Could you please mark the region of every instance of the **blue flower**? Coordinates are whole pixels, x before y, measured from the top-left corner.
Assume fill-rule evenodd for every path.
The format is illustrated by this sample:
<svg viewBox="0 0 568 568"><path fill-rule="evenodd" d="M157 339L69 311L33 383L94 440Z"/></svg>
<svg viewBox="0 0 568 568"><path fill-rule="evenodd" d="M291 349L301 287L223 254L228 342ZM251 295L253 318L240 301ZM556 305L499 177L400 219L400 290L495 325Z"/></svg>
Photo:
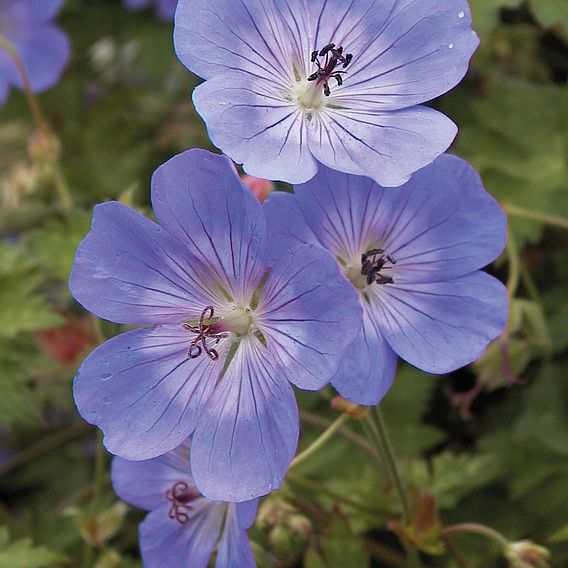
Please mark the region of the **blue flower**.
<svg viewBox="0 0 568 568"><path fill-rule="evenodd" d="M4 37L16 50L28 74L31 88L35 92L41 92L53 86L58 80L70 57L70 45L67 37L52 21L64 0L0 0L0 37ZM0 104L6 100L11 86L22 88L22 79L14 62L6 50L0 46Z"/></svg>
<svg viewBox="0 0 568 568"><path fill-rule="evenodd" d="M295 188L295 194L273 193L264 206L274 237L270 242L270 254L275 258L297 244L314 243L328 250L358 293L363 312L363 324L360 334L346 353L341 367L331 382L343 396L359 404L377 404L389 389L395 374L397 355L419 368L430 373L447 373L471 362L481 355L491 341L501 334L507 320L508 304L506 289L499 281L479 270L499 256L506 242L506 216L498 204L484 189L477 173L460 158L443 154L431 165L416 173L408 183L398 190L384 189L370 179L341 173L324 168L309 182Z"/></svg>
<svg viewBox="0 0 568 568"><path fill-rule="evenodd" d="M256 564L247 537L247 530L252 524L256 515L257 500L237 504L212 501L204 497L197 488L189 468L189 444L184 444L178 448L154 459L134 462L115 457L112 462L112 481L115 492L123 501L150 512L140 526L139 537L143 561L146 568L184 568L188 566L195 568L207 568L211 556L217 548L216 568L254 568Z"/></svg>
<svg viewBox="0 0 568 568"><path fill-rule="evenodd" d="M471 16L466 0L216 0L179 0L174 36L177 55L188 69L207 80L194 91L194 106L206 122L211 140L253 176L297 183L309 181L322 165L344 172L369 176L384 186L397 186L407 181L413 172L430 163L449 147L458 129L446 116L420 104L443 94L458 83L467 71L469 60L479 41L471 26Z"/></svg>
<svg viewBox="0 0 568 568"><path fill-rule="evenodd" d="M133 10L142 10L149 7L150 5L154 4L160 18L164 20L172 20L174 16L177 2L177 0L123 0L126 7Z"/></svg>
<svg viewBox="0 0 568 568"><path fill-rule="evenodd" d="M275 264L268 275L266 258L267 230L262 207L240 180L229 159L201 150L190 150L171 159L154 173L151 198L159 225L116 201L96 206L91 230L79 246L70 280L71 292L84 307L100 317L122 324L153 325L114 337L96 349L81 366L74 383L75 401L84 418L104 430L106 447L115 454L131 460L148 459L175 448L192 434L191 469L200 491L210 499L222 501L245 501L266 493L279 486L296 449L298 432L297 407L290 382L302 388L316 390L327 384L339 367L345 347L354 339L361 316L356 295L331 258L319 247L301 245Z"/></svg>

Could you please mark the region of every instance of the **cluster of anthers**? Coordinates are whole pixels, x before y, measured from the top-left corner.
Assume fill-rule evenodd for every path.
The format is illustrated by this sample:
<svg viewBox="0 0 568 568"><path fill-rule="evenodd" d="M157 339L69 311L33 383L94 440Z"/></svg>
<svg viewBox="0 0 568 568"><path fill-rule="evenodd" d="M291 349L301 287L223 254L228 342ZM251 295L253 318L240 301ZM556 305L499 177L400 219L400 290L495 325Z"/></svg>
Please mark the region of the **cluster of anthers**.
<svg viewBox="0 0 568 568"><path fill-rule="evenodd" d="M176 482L171 488L166 491L165 495L167 500L171 502L172 504L168 513L170 519L175 520L181 524L186 524L189 520L189 513L192 508L190 503L201 495L196 490L192 490L186 482Z"/></svg>
<svg viewBox="0 0 568 568"><path fill-rule="evenodd" d="M386 254L384 250L376 248L368 251L361 255L361 274L366 276L367 285L371 285L374 282L378 284L390 284L394 282L392 277L380 274L381 270L387 270L392 269L396 262L392 255Z"/></svg>
<svg viewBox="0 0 568 568"><path fill-rule="evenodd" d="M215 331L212 321L214 317L214 310L213 306L207 306L201 313L197 326L187 323L182 324L183 328L197 335L189 345L187 352L189 358L194 359L198 357L204 352L213 360L217 360L219 356L218 351L208 345L208 340L213 340L215 346L223 339L228 337L227 333Z"/></svg>
<svg viewBox="0 0 568 568"><path fill-rule="evenodd" d="M343 83L342 75L348 73L343 70L336 70L338 65L341 64L343 69L347 68L353 57L352 53L343 55L343 46L335 47L335 43L331 43L318 50L313 51L311 55L311 62L317 64L317 70L306 79L309 81L316 81L323 84L323 91L325 96L330 96L331 90L328 82L330 78L334 78L340 87ZM323 64L318 57L325 57Z"/></svg>

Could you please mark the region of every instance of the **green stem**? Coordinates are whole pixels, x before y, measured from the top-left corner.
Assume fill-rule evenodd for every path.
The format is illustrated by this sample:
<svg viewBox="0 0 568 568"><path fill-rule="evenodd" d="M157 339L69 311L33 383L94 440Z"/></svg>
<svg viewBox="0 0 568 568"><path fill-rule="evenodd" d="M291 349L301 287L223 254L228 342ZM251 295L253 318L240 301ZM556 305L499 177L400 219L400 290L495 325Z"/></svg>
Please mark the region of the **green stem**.
<svg viewBox="0 0 568 568"><path fill-rule="evenodd" d="M518 247L515 239L511 231L509 232L507 243L507 253L509 265L509 275L507 285L508 294L511 299L515 296L520 281L521 265Z"/></svg>
<svg viewBox="0 0 568 568"><path fill-rule="evenodd" d="M373 434L373 438L376 443L391 483L394 487L398 495L402 510L403 523L407 526L411 524L411 511L409 501L395 456L392 444L390 440L383 415L382 410L377 406L370 411L366 417L370 429Z"/></svg>
<svg viewBox="0 0 568 568"><path fill-rule="evenodd" d="M295 457L290 466L290 470L307 460L329 441L333 436L350 418L348 414L342 414L306 449Z"/></svg>
<svg viewBox="0 0 568 568"><path fill-rule="evenodd" d="M95 466L92 495L89 511L89 518L93 520L99 511L100 505L99 503L105 476L105 450L103 444L102 432L97 431L97 451L95 461ZM91 568L94 562L94 555L95 551L93 545L85 539L85 545L83 555L83 568Z"/></svg>
<svg viewBox="0 0 568 568"><path fill-rule="evenodd" d="M73 208L73 200L68 184L59 164L55 165L54 166L52 174L53 183L61 204L63 210L67 215Z"/></svg>
<svg viewBox="0 0 568 568"><path fill-rule="evenodd" d="M48 126L37 100L32 90L27 72L17 51L9 40L0 34L0 47L6 50L14 63L22 80L23 90L31 113L38 129L38 130L47 131L49 130Z"/></svg>
<svg viewBox="0 0 568 568"><path fill-rule="evenodd" d="M526 219L538 222L562 229L568 230L568 219L561 217L517 206L508 204L501 204L509 216Z"/></svg>
<svg viewBox="0 0 568 568"><path fill-rule="evenodd" d="M475 523L463 523L461 524L452 525L442 529L441 534L445 536L452 534L477 534L485 537L499 544L500 548L504 551L509 547L510 543L505 537L495 530L487 526Z"/></svg>

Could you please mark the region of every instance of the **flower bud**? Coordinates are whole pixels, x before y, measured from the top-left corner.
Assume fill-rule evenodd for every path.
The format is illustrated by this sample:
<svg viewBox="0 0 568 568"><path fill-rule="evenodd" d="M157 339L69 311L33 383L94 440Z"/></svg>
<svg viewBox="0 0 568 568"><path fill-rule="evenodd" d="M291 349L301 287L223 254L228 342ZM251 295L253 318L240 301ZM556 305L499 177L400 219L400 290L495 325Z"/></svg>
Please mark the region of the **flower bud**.
<svg viewBox="0 0 568 568"><path fill-rule="evenodd" d="M246 174L241 177L244 184L248 187L251 192L258 200L261 204L267 198L274 189L274 184L270 181L265 179L257 178L250 175Z"/></svg>
<svg viewBox="0 0 568 568"><path fill-rule="evenodd" d="M548 561L550 557L549 551L545 548L536 544L529 540L524 540L511 543L505 554L510 562L512 568L549 568Z"/></svg>

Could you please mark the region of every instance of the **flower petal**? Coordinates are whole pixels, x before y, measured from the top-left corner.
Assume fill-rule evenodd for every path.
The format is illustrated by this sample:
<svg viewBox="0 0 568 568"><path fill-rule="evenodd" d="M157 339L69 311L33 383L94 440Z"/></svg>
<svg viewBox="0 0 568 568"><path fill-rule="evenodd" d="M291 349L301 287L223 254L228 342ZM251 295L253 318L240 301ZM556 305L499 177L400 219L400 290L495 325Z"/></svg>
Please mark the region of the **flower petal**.
<svg viewBox="0 0 568 568"><path fill-rule="evenodd" d="M466 74L470 59L479 44L479 39L471 27L471 14L466 0L419 0L402 0L379 2L367 0L358 4L367 4L367 10L360 9L360 15L350 9L347 21L352 27L343 35L339 29L335 42L341 42L346 51L353 54L353 59L347 70L344 86L333 92L334 104L355 108L373 108L379 110L393 110L405 108L431 100L446 92L456 85Z"/></svg>
<svg viewBox="0 0 568 568"><path fill-rule="evenodd" d="M25 27L12 37L10 33L7 34L21 58L23 64L28 74L31 87L34 92L41 92L53 86L59 79L70 58L70 44L67 35L55 26L42 23L36 24L32 19ZM13 80L18 87L22 89L22 81L19 73L14 73Z"/></svg>
<svg viewBox="0 0 568 568"><path fill-rule="evenodd" d="M442 155L431 165L416 173L406 186L395 192L385 190L379 239L379 245L395 258L397 262L393 275L396 283L419 282L432 282L452 279L480 269L496 259L505 247L507 235L507 219L505 213L492 196L486 192L476 171L463 160L454 156Z"/></svg>
<svg viewBox="0 0 568 568"><path fill-rule="evenodd" d="M335 108L328 106L317 121L313 121L313 128L308 129L310 151L319 161L333 169L349 173L371 177L378 183L387 187L403 185L415 171L429 164L449 147L456 135L457 129L453 122L441 113L427 107L419 106L396 111L382 112L347 107Z"/></svg>
<svg viewBox="0 0 568 568"><path fill-rule="evenodd" d="M211 500L240 502L266 494L279 487L296 450L298 435L298 410L292 389L281 370L275 367L266 357L266 350L257 339L245 337L241 342L232 360L201 415L192 440L191 467L197 486L204 495Z"/></svg>
<svg viewBox="0 0 568 568"><path fill-rule="evenodd" d="M364 405L376 405L381 401L391 387L396 372L397 356L385 340L380 330L380 325L371 307L365 304L363 312L363 324L357 337L346 351L339 369L331 383L341 396L357 404Z"/></svg>
<svg viewBox="0 0 568 568"><path fill-rule="evenodd" d="M57 13L65 0L28 0L23 2L20 0L3 0L2 10L8 18L19 23L23 23L32 21L37 22L44 22L53 18Z"/></svg>
<svg viewBox="0 0 568 568"><path fill-rule="evenodd" d="M289 380L301 388L312 390L320 389L331 380L343 358L346 349L357 335L361 320L361 309L356 292L340 271L335 259L320 247L309 245L301 245L292 250L275 264L263 288L255 316L258 327L266 339L268 348L276 360L281 363Z"/></svg>
<svg viewBox="0 0 568 568"><path fill-rule="evenodd" d="M256 564L248 538L246 531L240 525L236 508L241 504L234 504L229 506L224 528L222 536L219 544L215 568L256 568Z"/></svg>
<svg viewBox="0 0 568 568"><path fill-rule="evenodd" d="M226 351L225 339L216 347L220 356L216 362L205 356L194 359L188 359L187 350L191 335L179 326L160 326L153 328L134 330L112 338L93 351L79 369L74 384L74 398L80 413L84 419L104 430L106 448L112 453L131 460L139 460L153 458L175 448L185 441L195 427L198 414L211 394L221 369Z"/></svg>
<svg viewBox="0 0 568 568"><path fill-rule="evenodd" d="M115 456L112 461L111 472L112 482L114 490L120 499L138 508L149 510L156 509L164 505L166 492L177 482L182 481L193 487L194 483L189 470L189 449L187 444L182 444L181 446L154 459L137 461L131 461Z"/></svg>
<svg viewBox="0 0 568 568"><path fill-rule="evenodd" d="M190 512L190 521L184 524L168 517L168 505L156 510L149 514L140 526L139 535L144 568L188 568L207 568L209 561L220 535L224 516L227 508L226 504L210 503L203 500Z"/></svg>
<svg viewBox="0 0 568 568"><path fill-rule="evenodd" d="M164 323L178 323L194 318L199 315L205 306L215 302L215 290L208 290L207 279L197 269L199 263L175 240L160 227L126 206L115 201L95 206L91 230L78 247L70 280L70 288L74 296L85 308L98 316L118 323L131 324Z"/></svg>
<svg viewBox="0 0 568 568"><path fill-rule="evenodd" d="M476 272L454 280L405 286L394 284L376 286L373 300L385 339L398 355L421 370L438 374L447 373L470 363L482 354L490 342L501 334L507 321L508 305L506 289L498 280L482 272Z"/></svg>
<svg viewBox="0 0 568 568"><path fill-rule="evenodd" d="M271 193L262 206L267 220L267 224L270 228L271 238L268 239L266 256L268 264L271 266L290 249L303 244L319 245L319 241L306 222L301 208L295 195L280 191L276 191Z"/></svg>
<svg viewBox="0 0 568 568"><path fill-rule="evenodd" d="M242 183L229 159L203 150L194 149L175 156L156 170L152 179L152 202L155 213L161 225L182 242L195 257L214 274L216 278L238 302L248 301L264 272L263 256L266 223L259 203Z"/></svg>
<svg viewBox="0 0 568 568"><path fill-rule="evenodd" d="M247 73L250 82L256 78L272 79L280 84L291 84L294 80L294 74L289 62L296 60L301 61L300 53L309 53L311 47L306 44L309 38L305 18L298 17L298 9L301 4L295 0L276 2L272 0L180 0L176 14L174 40L177 56L189 70L206 79L231 69L241 69Z"/></svg>
<svg viewBox="0 0 568 568"><path fill-rule="evenodd" d="M279 90L267 80L253 80L244 72L235 70L210 79L196 88L193 95L195 107L206 123L209 135L214 144L242 165L247 173L257 177L275 180L285 180L291 183L299 183L310 179L317 170L317 165L308 148L305 121L302 111L292 103L287 101Z"/></svg>
<svg viewBox="0 0 568 568"><path fill-rule="evenodd" d="M238 525L243 529L249 529L255 521L257 515L258 503L258 499L252 499L254 500L243 502L235 504L238 521Z"/></svg>

